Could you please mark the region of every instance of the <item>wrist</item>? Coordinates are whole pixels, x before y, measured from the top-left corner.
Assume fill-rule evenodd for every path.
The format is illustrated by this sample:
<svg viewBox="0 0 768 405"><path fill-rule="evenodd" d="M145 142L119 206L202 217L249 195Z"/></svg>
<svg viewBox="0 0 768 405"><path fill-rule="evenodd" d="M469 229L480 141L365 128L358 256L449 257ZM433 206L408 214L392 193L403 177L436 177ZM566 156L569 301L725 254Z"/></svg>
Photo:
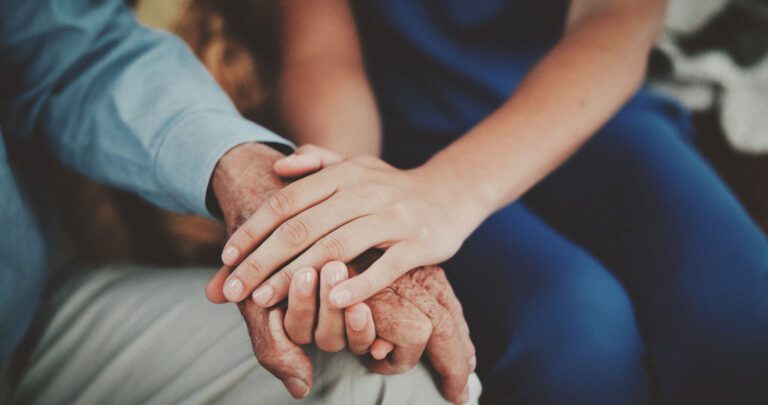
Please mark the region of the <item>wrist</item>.
<svg viewBox="0 0 768 405"><path fill-rule="evenodd" d="M488 202L490 198L484 195L483 187L479 185L465 173L460 173L454 168L444 168L429 162L411 171L420 181L443 204L447 203L449 207L449 214L456 220L455 224L462 228L468 234L478 227L494 210Z"/></svg>
<svg viewBox="0 0 768 405"><path fill-rule="evenodd" d="M274 173L273 166L275 162L285 156L271 147L261 143L245 143L234 147L225 153L218 162L212 175L210 188L215 202L218 206L230 232L242 223L267 198L286 184Z"/></svg>

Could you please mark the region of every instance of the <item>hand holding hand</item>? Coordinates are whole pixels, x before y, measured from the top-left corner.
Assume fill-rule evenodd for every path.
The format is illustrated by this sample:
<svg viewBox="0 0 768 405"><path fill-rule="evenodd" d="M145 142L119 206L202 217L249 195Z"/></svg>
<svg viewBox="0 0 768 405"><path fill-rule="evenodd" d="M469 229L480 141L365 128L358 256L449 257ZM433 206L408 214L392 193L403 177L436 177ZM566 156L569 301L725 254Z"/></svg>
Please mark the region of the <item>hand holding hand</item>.
<svg viewBox="0 0 768 405"><path fill-rule="evenodd" d="M311 268L302 269L293 277L290 288L285 320L285 330L292 341L298 344L308 344L314 342L320 350L328 352L338 352L346 347L354 354L362 355L370 352L374 358L383 359L393 348L392 344L382 339L376 339L376 329L370 307L365 303L360 303L343 310L331 307L328 301L328 293L333 286L348 278L347 266L340 262L332 262L324 265L319 275L317 271Z"/></svg>
<svg viewBox="0 0 768 405"><path fill-rule="evenodd" d="M295 288L303 278L313 279L316 273L313 269L301 269L292 280L286 318L286 329L295 343L309 343L313 340L322 351L338 351L345 347L345 333L349 350L357 354L372 353L368 363L373 371L384 374L406 372L418 362L425 351L437 374L441 376L441 389L445 398L458 404L466 401L467 377L474 371L476 364L474 347L469 337L469 330L464 319L461 306L442 270L435 266L414 269L363 303L356 304L342 311L325 304L329 287L350 276L358 276L380 256L382 252L370 251L352 262L348 269L341 262L332 262L323 267L320 278L331 281L320 287L320 308L315 318L316 284L314 289ZM300 289L308 293L296 301ZM357 315L359 322L353 321Z"/></svg>
<svg viewBox="0 0 768 405"><path fill-rule="evenodd" d="M441 270L435 266L411 272L361 305L345 309L345 324L350 350L361 353L370 340L372 326L379 337L369 348L373 358L370 364L373 370L382 373L396 373L408 370L417 363L425 349L435 368L443 378L442 390L447 399L458 404L466 399L466 376L475 369L474 351L459 304ZM264 145L246 144L235 148L223 157L214 175L213 187L225 218L229 233L233 233L267 198L286 185L272 172L272 164L283 156ZM285 327L284 311L280 308L263 308L254 304L250 299L238 304L251 336L254 352L261 365L282 381L293 397L302 398L308 394L313 384L312 363L302 349L288 337ZM205 292L213 302L223 303L227 301L221 292L231 269L225 266L213 277ZM350 266L350 272L353 276L370 265L379 255L365 255ZM362 330L350 332L352 319L361 314L368 320ZM327 336L339 335L329 327ZM314 312L308 318L313 322ZM409 297L413 303L402 297Z"/></svg>
<svg viewBox="0 0 768 405"><path fill-rule="evenodd" d="M325 314L325 326L313 330L316 311L306 305L310 303L309 296L295 302L292 294L285 317L280 307L263 309L250 300L244 300L238 306L247 324L256 356L260 364L283 382L290 393L296 398L303 398L311 390L313 379L311 361L296 342L309 343L314 335L317 344L333 351L341 350L344 346L344 332L351 352L358 354L370 352L369 366L375 373L394 374L408 371L417 364L425 350L430 362L441 379L441 391L446 399L454 403L465 403L468 397L467 380L476 367L475 349L469 337L469 330L463 317L462 309L441 269L432 265L413 270L363 303L347 308L344 312L345 323L339 314ZM229 269L223 268L212 280L207 291L210 298L217 303L227 302L220 292ZM366 254L350 266L349 273L355 275L379 255ZM366 321L362 327L353 327L351 319L359 314ZM346 274L343 264L337 262L324 270L328 273L338 271L339 265ZM329 315L335 316L336 320L329 320ZM297 274L294 283L301 279Z"/></svg>

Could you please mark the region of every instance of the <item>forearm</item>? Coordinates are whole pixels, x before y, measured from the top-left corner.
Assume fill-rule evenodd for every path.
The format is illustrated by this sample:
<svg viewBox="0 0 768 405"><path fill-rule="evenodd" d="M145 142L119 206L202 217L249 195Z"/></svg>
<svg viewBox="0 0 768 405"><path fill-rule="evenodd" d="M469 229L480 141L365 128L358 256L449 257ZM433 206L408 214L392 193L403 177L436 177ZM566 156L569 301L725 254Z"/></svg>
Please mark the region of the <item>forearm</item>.
<svg viewBox="0 0 768 405"><path fill-rule="evenodd" d="M366 154L378 156L380 152L381 136L379 116L371 89L364 72L360 69L329 61L319 61L315 63L304 62L285 67L280 85L281 99L280 106L285 123L297 144L315 144L346 156Z"/></svg>
<svg viewBox="0 0 768 405"><path fill-rule="evenodd" d="M419 170L444 184L451 184L458 198L471 199L471 203L483 216L514 201L569 157L601 126L609 119L642 83L648 53L652 46L663 12L663 1L620 3L615 6L608 6L587 16L570 29L558 45L533 69L506 103L455 143L439 153Z"/></svg>
<svg viewBox="0 0 768 405"><path fill-rule="evenodd" d="M280 0L282 59L283 71L280 86L280 105L284 120L297 143L303 144L310 143L321 146L346 156L365 154L378 155L380 147L380 122L373 95L365 73L362 54L352 11L348 0Z"/></svg>

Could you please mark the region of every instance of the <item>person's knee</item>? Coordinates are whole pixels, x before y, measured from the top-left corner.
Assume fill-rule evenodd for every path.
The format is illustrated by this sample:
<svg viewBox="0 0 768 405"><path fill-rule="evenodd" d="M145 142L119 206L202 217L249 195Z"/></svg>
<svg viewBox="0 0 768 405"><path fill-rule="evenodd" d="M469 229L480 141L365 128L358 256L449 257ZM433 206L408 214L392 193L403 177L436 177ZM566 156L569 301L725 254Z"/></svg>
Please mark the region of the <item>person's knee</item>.
<svg viewBox="0 0 768 405"><path fill-rule="evenodd" d="M668 346L686 342L676 349L677 355L687 357L692 361L695 356L701 361L730 363L741 362L745 365L757 361L768 364L766 345L768 333L768 272L762 267L738 266L732 267L702 266L688 268L678 272L675 277L659 284L659 294L665 298L663 302L655 301L656 308L665 307L665 312L656 317L658 321L654 328L665 329L663 345Z"/></svg>
<svg viewBox="0 0 768 405"><path fill-rule="evenodd" d="M643 350L632 307L628 295L617 280L592 259L579 257L570 257L558 263L563 270L555 272L542 283L532 286L527 310L522 317L509 323L511 339L486 384L488 394L495 397L517 398L523 403L591 403L628 403L643 402L646 395L646 378L641 359Z"/></svg>
<svg viewBox="0 0 768 405"><path fill-rule="evenodd" d="M665 293L664 312L658 315L651 326L652 332L647 341L647 348L660 382L661 395L670 402L687 403L765 403L768 399L768 389L763 382L768 370L768 293L765 279L750 285L741 285L740 292L735 291L733 283L723 282L718 285L702 286L700 282L690 280L689 284Z"/></svg>
<svg viewBox="0 0 768 405"><path fill-rule="evenodd" d="M564 359L575 362L587 361L592 364L596 361L615 361L614 357L625 355L629 352L638 353L639 337L634 312L628 295L619 282L609 273L600 266L591 261L582 260L570 262L569 269L560 273L547 286L542 289L535 303L523 322L527 329L526 335L533 350L542 355L559 357L558 363L562 366Z"/></svg>

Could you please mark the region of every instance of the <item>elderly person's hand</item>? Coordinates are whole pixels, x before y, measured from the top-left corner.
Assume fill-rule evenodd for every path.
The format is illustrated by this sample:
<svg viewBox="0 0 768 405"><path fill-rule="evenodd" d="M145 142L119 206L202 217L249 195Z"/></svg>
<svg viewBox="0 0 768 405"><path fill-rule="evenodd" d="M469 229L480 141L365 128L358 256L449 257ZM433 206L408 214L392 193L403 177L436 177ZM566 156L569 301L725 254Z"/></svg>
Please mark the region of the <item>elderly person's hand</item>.
<svg viewBox="0 0 768 405"><path fill-rule="evenodd" d="M308 344L314 340L320 350L337 351L345 348L345 333L350 351L357 354L366 354L370 349L372 356L368 364L375 373L392 374L408 371L418 362L425 351L432 365L441 378L441 390L446 399L454 403L465 403L468 397L467 379L476 367L475 349L469 337L469 330L464 320L461 307L441 269L435 266L415 269L365 302L342 311L323 304L327 297L328 287L321 288L320 309L315 309L317 286L313 283L311 293L300 296L292 290L301 277L295 277L284 318L282 308L261 308L250 300L241 301L238 305L248 325L257 358L263 366L282 381L294 397L301 398L309 392L312 384L312 369L308 358L297 344ZM219 303L227 302L220 291L229 270L224 267L211 282L207 291L213 301ZM350 266L349 275L355 275L367 267L378 254L366 254ZM335 273L341 270L345 276L334 281L344 280L348 270L340 261L327 264L321 273ZM351 319L359 315L364 320L353 327Z"/></svg>
<svg viewBox="0 0 768 405"><path fill-rule="evenodd" d="M373 313L373 318L378 336L396 345L392 355L382 360L376 359L370 364L373 371L385 374L402 372L413 366L426 346L426 353L432 366L441 378L441 390L446 399L454 403L464 403L468 398L467 380L469 375L474 372L476 364L475 349L469 337L469 329L464 318L462 308L441 268L434 266L417 268L403 275L387 288L366 301ZM351 264L350 273L354 275L368 268L381 255L368 252ZM420 317L414 322L404 314L415 314L414 307L428 318L430 328L423 333L418 327L424 322Z"/></svg>
<svg viewBox="0 0 768 405"><path fill-rule="evenodd" d="M382 373L395 373L407 370L414 366L425 349L437 372L444 377L443 392L448 400L458 403L466 400L466 378L474 369L474 351L459 304L440 269L432 267L409 273L394 284L366 302L377 335L394 345L392 350L385 341L379 339L372 349L378 359L372 359L370 365L374 371ZM215 172L212 184L230 234L252 214L270 195L286 185L272 172L272 164L283 156L265 145L247 144L233 149L222 158ZM293 397L300 398L306 396L313 383L312 367L308 357L298 345L290 340L285 331L283 310L279 308L260 308L249 299L238 304L250 333L256 356L262 366L282 381ZM209 283L206 293L213 302L227 302L221 292L223 283L231 270L224 266ZM365 256L356 265L367 267L374 256ZM297 325L315 317L314 313L295 319ZM346 327L356 314L350 314L355 308L347 309ZM327 337L339 336L330 328ZM354 347L356 351L363 352L362 347ZM391 350L391 356L383 356ZM354 265L350 272L356 272Z"/></svg>
<svg viewBox="0 0 768 405"><path fill-rule="evenodd" d="M377 251L370 251L355 260L348 269L342 262L331 262L325 265L320 273L319 300L316 294L319 290L314 282L318 278L314 269L304 268L292 279L285 321L285 327L289 337L296 343L306 344L314 341L319 349L326 351L337 351L345 348L345 330L348 349L353 353L364 354L370 351L373 357L370 364L374 371L385 374L407 371L420 359L425 348L432 365L442 378L442 391L446 398L455 402L461 402L466 390L467 377L475 368L475 350L469 337L469 330L463 317L462 310L442 270L435 266L418 268L408 273L363 303L352 306L343 311L335 308L328 301L328 293L333 286L346 279L364 272L382 253ZM388 341L395 345L389 357ZM380 339L373 341L377 334ZM315 305L319 301L319 309Z"/></svg>

